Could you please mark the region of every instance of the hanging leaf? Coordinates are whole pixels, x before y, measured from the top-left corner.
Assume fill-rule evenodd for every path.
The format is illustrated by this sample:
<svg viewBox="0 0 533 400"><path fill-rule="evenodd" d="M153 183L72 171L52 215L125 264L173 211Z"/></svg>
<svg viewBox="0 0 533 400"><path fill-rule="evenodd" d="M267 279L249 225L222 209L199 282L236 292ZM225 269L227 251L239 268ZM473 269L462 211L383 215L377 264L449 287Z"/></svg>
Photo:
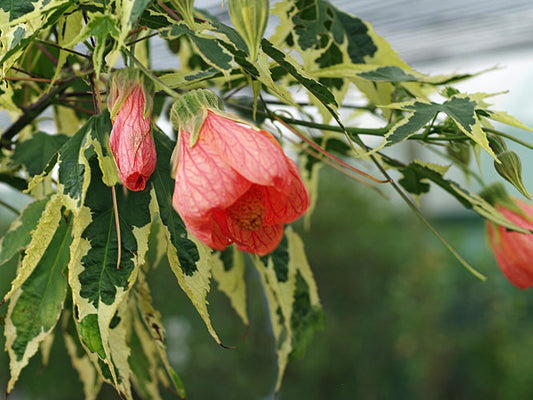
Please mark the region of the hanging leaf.
<svg viewBox="0 0 533 400"><path fill-rule="evenodd" d="M232 306L243 322L248 328L249 324L246 308L246 287L244 277L245 266L242 253L235 246L231 246L224 251L219 253L221 263L215 263L212 271L214 280L218 283L218 289L224 293L229 299Z"/></svg>
<svg viewBox="0 0 533 400"><path fill-rule="evenodd" d="M52 196L46 204L44 209L35 228L31 234L31 239L25 251L21 264L18 269L17 274L11 285L11 289L4 297L5 302L20 288L33 272L39 263L50 243L63 217L61 210L63 206L60 196L56 194Z"/></svg>
<svg viewBox="0 0 533 400"><path fill-rule="evenodd" d="M278 376L275 391L279 390L287 363L291 357L298 357L303 354L312 337L314 330L322 328L324 323L323 313L318 296L316 284L304 253L303 244L299 236L288 227L280 244L274 252L262 258L255 256L253 258L254 264L260 276L267 299L272 327L277 345L276 349L278 357Z"/></svg>
<svg viewBox="0 0 533 400"><path fill-rule="evenodd" d="M207 308L207 297L212 266L219 262L213 255L211 250L193 238L189 238L183 222L172 206L172 196L174 188L174 183L170 171L171 157L175 143L157 129L154 129L153 133L157 154L157 166L150 180L156 195L158 212L168 241L167 256L172 270L176 276L179 284L190 299L204 321L212 337L220 344L220 340L212 326Z"/></svg>
<svg viewBox="0 0 533 400"><path fill-rule="evenodd" d="M117 199L121 237L120 244L118 241L111 189L102 182L102 175L95 156L90 161L91 181L83 204L74 220L73 240L71 262L69 266L69 281L73 294L74 303L78 311L78 320L81 326L86 325L89 329L80 331L81 339L91 351L105 354L105 361L115 387L124 395L129 396L129 380L118 380L122 376L130 376L127 361L122 354L113 355L117 347L111 345L112 340L123 341L123 327L111 330L112 321L119 306L135 281L137 273L146 253L151 221L150 202L152 197L149 191L129 192L117 191ZM120 247L120 264L117 268ZM124 344L117 345L123 351Z"/></svg>
<svg viewBox="0 0 533 400"><path fill-rule="evenodd" d="M59 225L46 250L33 270L31 274L15 292L11 298L5 325L6 347L10 357L10 366L11 376L6 393L10 393L22 370L39 348L40 343L51 333L57 322L63 308L63 304L67 291L67 282L63 272L69 261L69 248L71 241L71 229L65 220L61 218ZM31 253L25 256L31 257Z"/></svg>
<svg viewBox="0 0 533 400"><path fill-rule="evenodd" d="M11 161L12 165L22 165L31 177L40 174L45 168L52 157L58 150L68 139L67 135L58 134L52 135L42 132L37 132L29 139L17 144Z"/></svg>
<svg viewBox="0 0 533 400"><path fill-rule="evenodd" d="M84 349L80 342L78 332L77 333L75 322L70 311L66 311L63 315L63 333L65 344L73 366L76 371L83 386L84 398L86 400L96 400L103 382L95 366Z"/></svg>
<svg viewBox="0 0 533 400"><path fill-rule="evenodd" d="M0 265L11 259L16 254L25 248L31 242L31 232L35 229L44 210L49 200L49 196L32 202L23 209L19 217L15 219L6 233L0 242Z"/></svg>

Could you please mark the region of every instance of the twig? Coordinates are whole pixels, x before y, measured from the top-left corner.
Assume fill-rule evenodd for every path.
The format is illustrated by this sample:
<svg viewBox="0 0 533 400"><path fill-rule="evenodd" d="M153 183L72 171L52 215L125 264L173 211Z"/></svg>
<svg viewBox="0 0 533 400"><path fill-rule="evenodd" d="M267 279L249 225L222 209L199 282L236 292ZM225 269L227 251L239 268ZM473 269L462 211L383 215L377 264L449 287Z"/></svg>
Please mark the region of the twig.
<svg viewBox="0 0 533 400"><path fill-rule="evenodd" d="M385 177L389 179L389 181L395 190L419 218L434 235L448 250L464 267L480 280L485 281L486 277L471 266L466 262L440 234L423 215L417 207L408 197L398 185L390 176L374 156L372 154L371 158L377 167Z"/></svg>
<svg viewBox="0 0 533 400"><path fill-rule="evenodd" d="M354 172L374 181L378 183L386 183L390 180L380 180L346 163L323 149L315 143L306 137L300 132L298 130L291 126L276 115L272 113L272 118L283 124L284 126L296 135L306 143L318 152L342 166Z"/></svg>
<svg viewBox="0 0 533 400"><path fill-rule="evenodd" d="M115 221L117 234L117 239L118 243L117 250L117 263L116 270L120 269L121 253L121 234L119 217L115 186L111 186L112 191L113 205Z"/></svg>
<svg viewBox="0 0 533 400"><path fill-rule="evenodd" d="M157 77L136 58L129 49L125 48L124 50L131 58L141 69L148 77L158 83L164 91L172 97L176 99L179 95L177 92L172 89Z"/></svg>
<svg viewBox="0 0 533 400"><path fill-rule="evenodd" d="M0 205L1 205L14 213L18 215L20 215L20 211L15 208L12 206L8 204L2 200L0 200Z"/></svg>
<svg viewBox="0 0 533 400"><path fill-rule="evenodd" d="M74 50L72 49L65 48L57 44L39 39L34 40L45 45L57 48L63 51L69 52L71 53L90 60L90 56Z"/></svg>

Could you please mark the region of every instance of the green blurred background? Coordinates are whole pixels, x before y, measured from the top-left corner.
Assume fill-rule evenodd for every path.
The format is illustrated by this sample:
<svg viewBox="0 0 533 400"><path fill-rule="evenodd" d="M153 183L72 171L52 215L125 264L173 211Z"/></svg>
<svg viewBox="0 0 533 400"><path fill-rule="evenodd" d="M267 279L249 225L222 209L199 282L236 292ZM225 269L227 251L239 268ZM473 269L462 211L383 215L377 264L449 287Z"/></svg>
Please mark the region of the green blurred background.
<svg viewBox="0 0 533 400"><path fill-rule="evenodd" d="M289 363L278 399L533 399L533 300L530 292L517 290L502 277L487 246L483 221L473 214L462 213L456 217L430 219L460 254L489 279L483 283L463 268L405 206L385 199L332 170L323 169L318 204L307 231L301 224L295 227L304 239L308 258L315 275L326 316L325 329L317 332L305 356ZM202 321L178 285L167 265L163 262L150 277L155 306L163 313L170 362L184 381L189 399L271 399L276 377L276 361L265 301L254 268L247 269L249 315L251 325L248 333L231 308L227 299L213 287L209 300L214 325L226 345L237 346L230 350L219 347L208 334ZM55 339L48 367L44 368L38 354L24 371L9 400L82 399L82 389L58 334ZM3 266L0 294L5 294L16 266L11 263ZM0 354L0 390L4 392L8 378L8 360L5 352ZM98 399L118 399L113 388L105 386ZM2 210L2 234L14 215ZM8 311L5 305L0 308L0 316ZM171 393L163 393L166 399L173 399Z"/></svg>

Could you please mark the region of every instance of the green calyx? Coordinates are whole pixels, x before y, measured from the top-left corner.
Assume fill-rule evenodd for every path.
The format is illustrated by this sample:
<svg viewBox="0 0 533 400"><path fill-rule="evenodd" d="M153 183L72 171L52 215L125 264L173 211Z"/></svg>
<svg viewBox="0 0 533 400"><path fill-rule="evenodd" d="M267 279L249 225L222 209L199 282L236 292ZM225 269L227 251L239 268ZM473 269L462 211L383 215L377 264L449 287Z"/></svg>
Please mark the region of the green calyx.
<svg viewBox="0 0 533 400"><path fill-rule="evenodd" d="M111 120L115 120L119 111L123 106L125 101L136 86L141 85L144 97L144 117L147 118L151 115L153 107L153 98L155 89L152 80L147 77L141 70L133 67L127 67L122 69L118 70L113 73L108 81L108 90L107 103L110 114Z"/></svg>
<svg viewBox="0 0 533 400"><path fill-rule="evenodd" d="M222 102L218 96L212 91L205 89L198 89L189 92L179 97L172 106L170 113L170 119L173 126L179 133L183 129L191 134L190 143L191 149L197 142L200 130L207 115L207 110L210 109L214 111L223 111L224 107Z"/></svg>
<svg viewBox="0 0 533 400"><path fill-rule="evenodd" d="M500 176L501 176L508 181L522 194L527 198L531 200L531 197L527 191L523 183L522 178L522 165L520 159L514 151L506 150L498 154L497 158L499 162L494 161L494 167Z"/></svg>

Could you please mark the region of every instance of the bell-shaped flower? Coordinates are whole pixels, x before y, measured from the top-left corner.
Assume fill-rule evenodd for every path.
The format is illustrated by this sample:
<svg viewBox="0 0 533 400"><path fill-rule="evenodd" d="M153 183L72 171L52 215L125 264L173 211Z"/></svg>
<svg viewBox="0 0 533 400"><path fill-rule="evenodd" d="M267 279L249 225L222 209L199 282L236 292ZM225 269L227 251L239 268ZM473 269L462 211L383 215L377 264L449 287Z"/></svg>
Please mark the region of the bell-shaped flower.
<svg viewBox="0 0 533 400"><path fill-rule="evenodd" d="M151 121L153 85L135 70L125 69L117 72L112 76L110 88L107 102L113 124L110 139L110 145L117 168L119 179L129 189L135 191L143 190L156 165L156 151L151 132Z"/></svg>
<svg viewBox="0 0 533 400"><path fill-rule="evenodd" d="M523 289L533 286L533 233L525 233L509 230L503 226L497 225L491 222L487 222L487 226L490 244L498 265L503 273L510 282L518 288ZM503 190L502 186L491 189L498 189L498 195L493 197L493 202L499 211L511 222L517 226L526 230L533 231L533 205L507 196Z"/></svg>
<svg viewBox="0 0 533 400"><path fill-rule="evenodd" d="M226 114L210 105L189 115L196 120L187 124L187 118L177 117L176 111L180 106L179 100L171 115L174 123L179 126L179 135L175 157L175 188L173 196L173 206L180 215L188 229L194 236L213 249L222 250L231 243L235 243L239 249L262 256L274 250L282 239L285 225L299 218L309 208L309 194L299 176L296 164L286 156L275 138L269 133L246 124L234 116ZM188 105L187 110L195 110Z"/></svg>

